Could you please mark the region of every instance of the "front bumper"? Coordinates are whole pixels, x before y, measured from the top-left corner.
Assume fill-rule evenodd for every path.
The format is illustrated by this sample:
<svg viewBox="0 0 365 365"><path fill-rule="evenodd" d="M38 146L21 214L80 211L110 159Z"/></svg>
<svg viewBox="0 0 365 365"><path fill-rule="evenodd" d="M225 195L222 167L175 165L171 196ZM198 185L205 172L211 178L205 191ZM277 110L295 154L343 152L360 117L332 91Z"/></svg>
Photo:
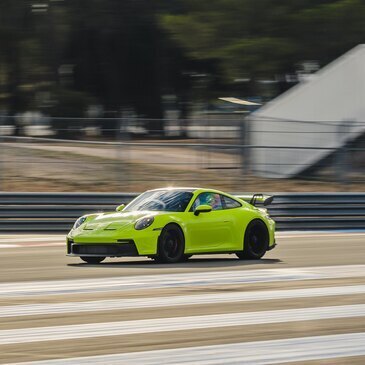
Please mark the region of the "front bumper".
<svg viewBox="0 0 365 365"><path fill-rule="evenodd" d="M71 256L83 256L92 255L110 257L135 256L139 255L142 256L154 255L157 251L157 245L160 232L153 229L147 229L139 231L133 229L127 230L109 230L89 231L81 229L71 231L67 236L67 254Z"/></svg>
<svg viewBox="0 0 365 365"><path fill-rule="evenodd" d="M114 257L135 256L139 256L137 248L133 240L128 240L128 243L112 244L102 244L104 243L96 244L78 244L68 240L67 249L67 256L79 257L80 256Z"/></svg>

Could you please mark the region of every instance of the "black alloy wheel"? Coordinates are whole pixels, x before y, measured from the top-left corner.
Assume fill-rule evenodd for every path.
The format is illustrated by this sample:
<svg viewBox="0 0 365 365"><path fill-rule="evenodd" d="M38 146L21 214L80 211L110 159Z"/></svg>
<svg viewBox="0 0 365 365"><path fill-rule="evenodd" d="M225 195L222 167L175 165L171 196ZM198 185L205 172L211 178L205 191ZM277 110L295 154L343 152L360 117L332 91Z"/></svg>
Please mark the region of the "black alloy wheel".
<svg viewBox="0 0 365 365"><path fill-rule="evenodd" d="M245 233L244 242L244 247L243 251L237 253L237 256L241 259L249 259L256 260L262 258L265 254L268 248L269 242L269 233L267 228L264 222L258 219L251 222L248 226Z"/></svg>
<svg viewBox="0 0 365 365"><path fill-rule="evenodd" d="M171 263L175 263L183 260L184 256L184 251L185 247L184 236L181 230L177 225L173 224L168 224L163 230L160 236L159 240L158 249L158 253L155 258L157 262Z"/></svg>

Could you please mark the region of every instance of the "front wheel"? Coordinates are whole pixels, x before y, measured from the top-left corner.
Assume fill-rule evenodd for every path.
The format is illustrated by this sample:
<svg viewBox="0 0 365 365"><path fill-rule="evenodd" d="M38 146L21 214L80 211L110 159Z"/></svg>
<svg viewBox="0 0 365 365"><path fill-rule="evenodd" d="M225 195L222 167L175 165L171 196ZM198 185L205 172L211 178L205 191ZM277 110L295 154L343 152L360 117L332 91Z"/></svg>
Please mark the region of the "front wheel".
<svg viewBox="0 0 365 365"><path fill-rule="evenodd" d="M163 230L161 234L159 240L157 257L156 255L155 259L157 262L170 263L175 263L183 260L185 247L184 236L181 230L177 225L173 224L168 224Z"/></svg>
<svg viewBox="0 0 365 365"><path fill-rule="evenodd" d="M89 264L98 264L102 262L105 258L106 257L97 257L89 256L91 257L87 256L81 256L80 258L85 262Z"/></svg>
<svg viewBox="0 0 365 365"><path fill-rule="evenodd" d="M237 253L238 258L243 259L247 259L256 260L262 258L265 254L269 246L269 235L268 230L264 222L260 220L255 220L250 222L246 230L244 240L244 247L243 251Z"/></svg>

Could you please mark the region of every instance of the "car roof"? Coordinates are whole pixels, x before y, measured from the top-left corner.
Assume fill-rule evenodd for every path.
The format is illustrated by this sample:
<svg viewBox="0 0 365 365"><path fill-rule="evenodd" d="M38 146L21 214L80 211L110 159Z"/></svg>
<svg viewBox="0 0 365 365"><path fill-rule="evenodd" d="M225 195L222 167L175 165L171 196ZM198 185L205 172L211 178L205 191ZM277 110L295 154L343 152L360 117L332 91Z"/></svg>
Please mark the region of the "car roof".
<svg viewBox="0 0 365 365"><path fill-rule="evenodd" d="M148 190L148 192L159 191L166 191L168 190L173 191L173 190L177 191L181 191L190 192L194 194L196 193L197 195L201 193L207 192L225 195L241 203L242 204L248 204L241 199L238 198L238 197L228 193L214 189L204 188L200 188L172 187L164 187L166 188L161 188Z"/></svg>
<svg viewBox="0 0 365 365"><path fill-rule="evenodd" d="M166 188L162 188L147 190L150 191L157 191L176 190L180 191L197 192L210 192L228 195L232 195L215 189L203 188L182 187L164 187Z"/></svg>
<svg viewBox="0 0 365 365"><path fill-rule="evenodd" d="M162 191L173 190L194 192L200 189L198 188L194 188L178 187L164 187L166 188L162 188L147 190L150 191Z"/></svg>

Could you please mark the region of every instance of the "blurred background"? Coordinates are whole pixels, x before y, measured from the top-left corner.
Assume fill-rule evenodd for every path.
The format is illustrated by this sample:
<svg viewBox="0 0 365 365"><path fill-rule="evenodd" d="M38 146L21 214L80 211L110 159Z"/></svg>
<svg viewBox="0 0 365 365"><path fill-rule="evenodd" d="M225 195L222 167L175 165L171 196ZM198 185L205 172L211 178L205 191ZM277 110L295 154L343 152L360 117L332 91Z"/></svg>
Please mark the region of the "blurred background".
<svg viewBox="0 0 365 365"><path fill-rule="evenodd" d="M0 191L116 191L133 192L167 185L210 186L231 191L365 191L365 45L365 4L363 0L208 0L43 0L0 0Z"/></svg>

